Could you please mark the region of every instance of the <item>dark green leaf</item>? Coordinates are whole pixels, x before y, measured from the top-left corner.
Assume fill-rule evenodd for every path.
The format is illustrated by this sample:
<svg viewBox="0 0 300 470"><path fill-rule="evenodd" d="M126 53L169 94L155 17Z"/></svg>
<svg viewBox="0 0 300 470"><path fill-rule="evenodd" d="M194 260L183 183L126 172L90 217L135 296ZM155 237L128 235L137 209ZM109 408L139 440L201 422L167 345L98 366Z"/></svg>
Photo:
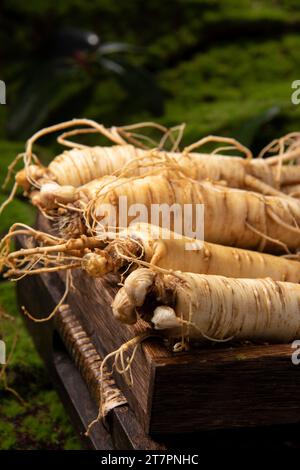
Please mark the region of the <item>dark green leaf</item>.
<svg viewBox="0 0 300 470"><path fill-rule="evenodd" d="M149 73L143 69L128 62L123 58L117 58L113 60L101 57L99 60L99 64L108 70L113 72L117 75L123 88L127 90L128 95L134 97L135 105L137 109L147 110L156 115L161 115L164 109L162 93L155 81Z"/></svg>

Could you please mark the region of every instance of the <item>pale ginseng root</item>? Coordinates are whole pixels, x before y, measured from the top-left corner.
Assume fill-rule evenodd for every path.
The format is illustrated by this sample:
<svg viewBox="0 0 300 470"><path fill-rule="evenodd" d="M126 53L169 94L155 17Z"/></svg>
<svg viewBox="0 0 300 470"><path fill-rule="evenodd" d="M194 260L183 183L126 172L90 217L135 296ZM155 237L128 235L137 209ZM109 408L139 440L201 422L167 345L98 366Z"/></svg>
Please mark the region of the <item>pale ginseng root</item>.
<svg viewBox="0 0 300 470"><path fill-rule="evenodd" d="M289 253L290 250L297 250L300 244L300 206L298 200L290 197L284 198L277 196L266 196L253 192L229 188L207 182L199 182L189 179L170 179L163 176L156 175L137 179L121 179L102 186L97 193L96 197L89 202L84 210L85 222L90 233L96 233L110 221L115 219L122 222L115 224L119 227L126 227L136 219L136 214L124 218L120 217L120 196L126 196L126 202L128 209L138 202L146 210L142 220L159 226L163 222L166 227L166 222L162 216L158 221L154 220L153 210L157 204L166 204L169 210L174 203L181 205L182 212L184 205L189 205L190 212L183 215L182 220L179 224L171 220L168 228L178 233L184 233L184 216L188 217L192 224L192 229L195 230L197 205L203 204L204 210L204 240L210 242L224 245L255 249L262 251Z"/></svg>
<svg viewBox="0 0 300 470"><path fill-rule="evenodd" d="M93 179L108 175L124 173L130 176L140 176L155 169L158 164L167 161L173 163L173 168L178 169L193 179L200 180L208 179L212 181L224 181L230 187L252 189L262 193L271 194L277 192L273 189L280 189L282 184L290 184L300 182L300 166L283 166L281 172L280 179L278 183L276 167L268 164L267 160L245 159L238 157L182 152L166 152L155 149L151 150L144 150L129 144L123 144L110 147L98 147L76 148L66 151L57 157L46 167L32 165L26 170L21 170L16 176L16 183L28 192L32 181L36 181L38 187L49 182L77 187L87 183ZM166 165L165 173L171 172L170 165Z"/></svg>
<svg viewBox="0 0 300 470"><path fill-rule="evenodd" d="M193 231L195 227L197 205L204 204L204 239L209 242L263 251L288 253L298 249L300 242L300 205L295 197L266 196L253 192L229 188L207 182L200 182L187 178L170 178L160 175L153 175L140 178L126 178L108 177L90 182L80 188L64 187L46 187L38 195L39 202L38 206L54 217L59 207L63 212L58 212L57 219L63 238L72 238L77 235L72 232L71 216L81 222L83 233L90 235L98 234L101 230L110 228L109 226L124 228L130 225L140 215L135 212L132 216L128 211L136 204L143 206L142 220L157 225L166 224L162 216L156 221L153 212L155 205L167 204L170 210L173 204L178 204L183 208L184 204L190 206L188 217L194 222ZM185 233L182 224L170 223L169 229L181 233ZM120 204L126 198L126 208Z"/></svg>
<svg viewBox="0 0 300 470"><path fill-rule="evenodd" d="M6 244L0 258L2 269L7 268L5 276L12 277L46 271L77 268L81 267L90 277L101 277L111 272L127 273L141 266L147 266L160 272L168 272L178 271L222 275L230 277L254 278L267 277L277 280L300 283L300 262L262 253L208 243L175 234L174 232L144 223L137 223L117 234L107 233L103 239L95 237L83 237L67 240L51 239L45 234L44 242L38 246L9 253ZM37 232L36 238L41 242L42 238L41 232ZM34 230L27 234L34 239ZM36 260L38 265L33 265Z"/></svg>
<svg viewBox="0 0 300 470"><path fill-rule="evenodd" d="M290 184L282 187L282 192L289 195L290 196L296 198L300 198L300 184Z"/></svg>
<svg viewBox="0 0 300 470"><path fill-rule="evenodd" d="M231 339L239 341L244 340L274 342L287 342L299 337L300 329L300 285L268 279L236 279L220 276L189 273L175 273L175 275L164 275L145 268L142 268L131 273L116 296L112 305L113 312L117 319L125 323L134 323L137 319L137 308L145 307L140 310L144 319L152 323L155 329L161 330L168 338L185 338L199 341L203 340L224 341Z"/></svg>
<svg viewBox="0 0 300 470"><path fill-rule="evenodd" d="M25 152L17 156L8 168L8 173L2 188L6 187L14 171L16 164L22 159L24 163L24 169L18 172L15 178L15 182L10 195L0 208L0 213L13 199L19 187L23 188L25 194L30 196L31 192L41 188L43 184L54 182L61 185L68 185L76 187L84 184L95 178L111 174L118 170L122 171L123 167L132 160L137 161L141 156L136 152L137 148L163 148L169 140L173 149L177 150L184 131L184 124L169 129L157 123L147 122L125 126L106 128L101 124L89 119L75 119L45 128L35 133L27 142ZM74 128L57 137L58 142L67 147L71 147L72 151L66 151L56 157L48 167L44 166L33 152L33 145L43 136L69 128ZM99 133L116 145L112 147L92 147L67 140L70 135ZM140 129L151 128L159 131L160 135L159 142L139 133ZM139 174L139 170L134 170Z"/></svg>
<svg viewBox="0 0 300 470"><path fill-rule="evenodd" d="M278 161L276 157L279 155L284 162L289 162L293 161L296 162L299 157L300 141L300 132L292 132L273 140L269 143L262 149L258 155L258 158L269 158L274 161ZM272 153L276 155L275 157L271 157Z"/></svg>
<svg viewBox="0 0 300 470"><path fill-rule="evenodd" d="M290 260L280 257L262 253L205 242L177 234L167 229L144 223L136 223L118 233L117 238L106 241L107 247L100 253L92 253L85 255L83 267L89 274L100 277L107 273L136 268L140 266L157 267L163 270L190 272L222 275L230 277L255 278L271 277L271 279L300 283L300 262Z"/></svg>
<svg viewBox="0 0 300 470"><path fill-rule="evenodd" d="M213 181L224 181L228 186L243 189L250 189L264 194L275 195L280 191L282 184L294 184L300 182L300 166L289 167L281 165L285 157L300 156L300 151L297 149L279 156L280 169L276 163L276 159L252 159L252 154L248 149L234 139L214 136L206 137L186 148L181 152L168 152L155 148L145 150L127 143L120 134L124 128L117 128L107 129L103 126L88 120L74 120L44 129L35 134L28 142L24 158L25 169L17 173L15 185L10 200L14 195L18 186L22 187L29 196L34 189L39 189L47 183L55 183L60 185L77 187L87 183L93 179L108 175L117 174L123 176L140 176L154 171L157 166L165 164L164 173L168 174L176 168L188 176L199 181L206 179ZM64 134L76 134L92 132L101 132L113 142L118 144L111 147L91 147L58 138L60 142L67 146L74 145L74 148L59 155L45 168L39 161L32 152L33 143L42 136L60 129L71 126L81 122L91 128L77 129ZM210 154L196 153L191 151L211 142L226 143L228 147L221 147ZM245 155L246 159L235 157L216 155L217 152L226 149L234 149ZM165 133L161 141L172 135L171 129L161 128ZM154 126L163 127L152 123L141 123L133 126ZM179 139L174 144L174 148L178 147ZM30 164L35 157L36 164ZM128 131L124 133L130 139Z"/></svg>
<svg viewBox="0 0 300 470"><path fill-rule="evenodd" d="M163 148L169 140L173 149L177 150L183 134L185 123L169 129L157 123L145 122L124 126L107 128L93 120L85 119L74 119L42 129L34 134L27 142L25 152L16 157L10 166L5 183L7 183L17 162L22 158L24 162L24 169L18 172L16 176L16 184L28 192L31 187L39 188L41 184L54 181L61 185L79 186L88 182L95 178L111 174L115 171L122 168L127 162L141 156L135 151L139 148ZM48 167L43 166L39 159L33 152L33 146L43 136L69 128L73 128L58 137L57 141L61 144L72 149L55 157ZM117 145L113 147L92 147L67 140L70 135L97 133L107 138L112 143ZM157 141L137 132L141 129L158 129L161 138ZM172 134L177 133L177 137Z"/></svg>

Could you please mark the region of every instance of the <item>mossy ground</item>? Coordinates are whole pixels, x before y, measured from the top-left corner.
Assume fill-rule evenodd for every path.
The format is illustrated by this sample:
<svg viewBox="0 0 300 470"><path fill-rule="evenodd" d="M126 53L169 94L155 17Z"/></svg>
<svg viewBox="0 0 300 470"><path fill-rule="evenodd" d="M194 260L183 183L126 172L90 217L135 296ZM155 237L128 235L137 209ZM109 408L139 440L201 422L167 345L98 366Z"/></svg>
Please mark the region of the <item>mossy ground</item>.
<svg viewBox="0 0 300 470"><path fill-rule="evenodd" d="M7 368L7 382L20 396L25 403L4 389L3 383L0 382L0 449L81 449L80 444L75 436L74 431L59 399L52 385L41 361L35 350L33 343L25 328L16 304L15 288L14 283L3 280L0 283L0 336L6 343L8 357L15 341L16 347ZM27 203L18 199L2 214L0 226L2 235L16 221L32 225L34 221L34 211ZM0 167L0 177L3 181L8 162L12 160L13 156L21 150L22 145L5 143L0 143L1 162ZM10 318L3 317L4 312L12 317ZM5 196L1 194L0 203L4 200Z"/></svg>
<svg viewBox="0 0 300 470"><path fill-rule="evenodd" d="M259 0L199 0L163 2L156 0L142 4L135 0L128 2L115 2L100 0L91 3L80 0L60 2L54 7L53 2L29 0L25 2L14 2L3 0L4 15L10 22L0 30L0 45L8 43L3 36L12 30L16 32L9 45L11 58L21 50L27 58L9 64L3 78L8 81L19 71L25 70L34 50L34 40L44 29L50 31L69 23L69 18L74 19L74 26L96 31L103 35L105 41L124 41L144 47L143 52L136 60L152 72L165 97L165 113L157 118L139 108L134 96L126 97L118 81L110 75L102 75L85 107L84 115L107 124L115 124L152 119L170 125L187 122L185 142L189 143L208 134L217 134L234 136L256 151L273 138L299 129L300 107L291 103L291 83L300 77L299 55L300 43L299 29L300 15L298 0L271 1ZM12 394L1 390L0 401L0 449L68 449L80 447L60 402L50 383L17 311L13 284L3 281L0 284L0 296L2 308L13 316L14 322L1 319L1 333L10 350L16 331L18 335L16 350L7 370L8 383L16 389L28 403L24 407ZM24 147L23 143L8 142L5 129L7 107L0 108L0 179L3 179L8 164ZM0 234L4 233L14 221L21 221L32 224L34 216L32 209L19 197L0 218ZM39 153L47 156L48 146L44 141ZM18 82L11 85L10 90L17 90ZM66 110L63 117L73 118ZM66 91L70 83L65 83Z"/></svg>
<svg viewBox="0 0 300 470"><path fill-rule="evenodd" d="M0 449L80 449L80 445L57 395L53 388L42 363L35 350L31 339L26 331L16 305L14 284L7 282L0 282L0 294L2 309L11 315L12 319L1 319L1 334L6 343L8 354L11 350L13 344L16 339L16 347L7 369L7 382L20 396L25 403L21 402L10 391L5 391L2 384L0 391Z"/></svg>

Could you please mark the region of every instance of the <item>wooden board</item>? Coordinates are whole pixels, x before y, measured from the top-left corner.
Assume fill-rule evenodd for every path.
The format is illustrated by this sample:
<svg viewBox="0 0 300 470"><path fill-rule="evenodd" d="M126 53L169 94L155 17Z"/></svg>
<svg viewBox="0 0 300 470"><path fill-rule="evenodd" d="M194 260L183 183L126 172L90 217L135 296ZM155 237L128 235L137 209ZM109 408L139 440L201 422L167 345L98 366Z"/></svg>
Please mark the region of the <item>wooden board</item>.
<svg viewBox="0 0 300 470"><path fill-rule="evenodd" d="M290 345L259 345L211 347L187 353L173 354L160 340L146 340L140 348L132 365L133 387L128 387L123 377L115 372L114 378L122 390L143 429L152 435L189 433L198 431L284 424L295 424L300 422L300 401L297 393L300 383L300 369L292 364L291 357L292 350ZM114 319L110 306L116 292L117 277L111 275L102 280L90 278L77 269L73 274L74 291L69 294L68 302L102 357L118 348L122 344L148 328L144 322L140 321L134 326L123 325ZM39 229L48 229L44 222L39 222ZM61 281L61 294L64 286ZM58 288L59 280L54 284Z"/></svg>

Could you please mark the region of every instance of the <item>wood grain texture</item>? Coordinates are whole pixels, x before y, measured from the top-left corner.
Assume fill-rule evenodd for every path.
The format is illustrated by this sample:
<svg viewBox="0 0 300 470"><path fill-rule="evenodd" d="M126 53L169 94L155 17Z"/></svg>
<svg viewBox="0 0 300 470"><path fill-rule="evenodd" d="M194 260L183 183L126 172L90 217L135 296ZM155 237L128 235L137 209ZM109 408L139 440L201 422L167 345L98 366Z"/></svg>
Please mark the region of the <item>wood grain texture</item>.
<svg viewBox="0 0 300 470"><path fill-rule="evenodd" d="M116 385L110 373L104 365L102 374L101 371L102 360L88 336L82 327L80 322L72 312L68 304L64 304L59 309L55 317L55 326L65 346L75 365L85 382L88 384L90 392L96 403L100 403L102 396L103 410L103 417L105 418L111 409L128 403L120 390Z"/></svg>

